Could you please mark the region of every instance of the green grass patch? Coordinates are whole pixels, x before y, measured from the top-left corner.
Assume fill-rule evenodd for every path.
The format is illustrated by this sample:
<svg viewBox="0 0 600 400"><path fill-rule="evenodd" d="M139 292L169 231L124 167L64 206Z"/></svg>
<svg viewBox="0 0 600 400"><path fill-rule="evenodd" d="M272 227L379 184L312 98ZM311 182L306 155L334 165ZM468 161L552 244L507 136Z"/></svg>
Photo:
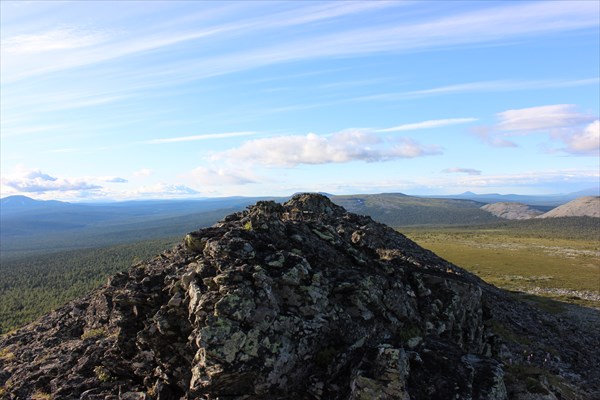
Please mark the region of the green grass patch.
<svg viewBox="0 0 600 400"><path fill-rule="evenodd" d="M594 305L599 306L597 301L590 301L567 293L547 293L558 289L599 294L600 288L600 240L558 238L546 232L545 237L536 237L525 235L517 229L512 235L509 229L435 229L419 229L403 230L404 234L422 246L433 251L441 257L476 274L486 281L499 287L514 291L533 291L538 290L540 295L550 296L560 300L587 306ZM551 312L560 312L560 305L555 302L547 302L541 297L532 297L526 299Z"/></svg>

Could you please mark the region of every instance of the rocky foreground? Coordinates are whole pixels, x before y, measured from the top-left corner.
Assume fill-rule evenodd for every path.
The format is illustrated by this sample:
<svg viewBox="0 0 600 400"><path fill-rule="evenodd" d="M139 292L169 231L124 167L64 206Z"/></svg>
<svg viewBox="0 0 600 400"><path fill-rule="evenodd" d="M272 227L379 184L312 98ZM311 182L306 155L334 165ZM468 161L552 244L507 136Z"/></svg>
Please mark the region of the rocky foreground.
<svg viewBox="0 0 600 400"><path fill-rule="evenodd" d="M448 399L600 399L600 332L580 329L577 325L527 305L431 253L390 228L362 216L348 213L321 195L302 194L283 204L263 201L243 212L230 215L214 226L189 234L181 245L110 279L107 285L17 331L0 338L0 397L10 399Z"/></svg>

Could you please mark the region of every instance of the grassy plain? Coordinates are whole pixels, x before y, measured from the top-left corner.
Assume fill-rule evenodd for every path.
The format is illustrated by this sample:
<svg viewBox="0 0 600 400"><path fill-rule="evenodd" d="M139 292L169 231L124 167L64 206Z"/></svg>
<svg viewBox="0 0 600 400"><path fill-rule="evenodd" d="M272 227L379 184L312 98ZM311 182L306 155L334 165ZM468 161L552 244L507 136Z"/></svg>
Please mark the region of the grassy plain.
<svg viewBox="0 0 600 400"><path fill-rule="evenodd" d="M507 225L502 227L487 228L420 228L400 229L403 233L420 245L434 252L443 258L476 274L489 283L511 291L522 291L582 305L600 308L600 244L593 231L575 238L566 232L562 235L556 232L526 231L514 226Z"/></svg>

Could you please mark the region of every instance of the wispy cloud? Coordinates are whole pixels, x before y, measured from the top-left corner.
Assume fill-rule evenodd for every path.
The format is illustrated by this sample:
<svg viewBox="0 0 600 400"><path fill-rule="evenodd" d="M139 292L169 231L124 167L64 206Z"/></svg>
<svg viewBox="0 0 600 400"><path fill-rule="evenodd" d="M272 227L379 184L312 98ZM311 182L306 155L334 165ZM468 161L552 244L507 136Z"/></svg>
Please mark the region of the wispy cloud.
<svg viewBox="0 0 600 400"><path fill-rule="evenodd" d="M239 132L218 133L214 134L205 134L167 138L154 139L146 141L143 143L152 144L174 143L181 142L198 141L205 140L222 139L226 138L247 136L256 135L261 132L245 131L241 131Z"/></svg>
<svg viewBox="0 0 600 400"><path fill-rule="evenodd" d="M496 126L497 129L504 131L524 132L553 130L563 128L568 128L591 122L595 120L595 116L582 113L577 110L575 105L571 104L559 104L557 105L551 105L509 110L497 114L499 122Z"/></svg>
<svg viewBox="0 0 600 400"><path fill-rule="evenodd" d="M305 136L295 135L283 136L247 141L239 147L216 154L213 159L222 159L254 163L270 166L292 167L301 164L313 164L344 163L356 161L376 162L441 154L441 147L434 145L422 145L409 138L398 138L388 141L373 132L357 130L347 130L325 137L311 133Z"/></svg>
<svg viewBox="0 0 600 400"><path fill-rule="evenodd" d="M480 126L472 128L471 132L483 142L493 147L502 148L512 148L519 146L513 141L506 139L503 135L499 135L492 127L486 126Z"/></svg>
<svg viewBox="0 0 600 400"><path fill-rule="evenodd" d="M508 174L496 174L481 176L475 176L461 177L455 184L473 187L488 187L527 186L534 187L541 184L546 184L574 182L589 182L589 184L597 184L600 176L600 172L591 170L565 169L561 170L554 170L536 171Z"/></svg>
<svg viewBox="0 0 600 400"><path fill-rule="evenodd" d="M219 168L212 168L200 166L194 169L191 173L192 179L196 182L209 186L236 185L242 185L257 182L257 178L247 171L235 170Z"/></svg>
<svg viewBox="0 0 600 400"><path fill-rule="evenodd" d="M454 84L416 90L399 92L392 92L369 95L354 98L353 101L369 101L378 100L389 101L452 94L469 93L503 92L546 89L595 85L600 84L600 78L585 78L587 79L565 80L522 80L520 81L510 80L483 81Z"/></svg>
<svg viewBox="0 0 600 400"><path fill-rule="evenodd" d="M79 151L79 149L75 148L62 148L58 149L48 150L49 153L73 153Z"/></svg>
<svg viewBox="0 0 600 400"><path fill-rule="evenodd" d="M10 36L3 40L2 52L25 52L39 54L51 50L73 50L67 54L63 52L62 57L45 58L47 62L36 65L27 63L30 60L5 60L4 64L5 80L22 79L30 76L94 64L146 52L155 52L167 47L217 37L226 40L242 35L247 36L261 32L308 24L330 19L361 13L386 7L398 7L397 3L384 1L368 3L351 2L324 4L295 7L291 10L282 12L273 7L264 10L261 17L240 18L236 15L236 22L216 23L211 26L209 21L204 21L202 30L197 28L198 24L194 23L197 18L190 18L187 24L175 26L156 24L158 31L121 32L117 29L109 33L105 31L101 34L84 26L70 27L38 32L34 34ZM211 75L219 72L214 70ZM237 70L243 64L238 64ZM108 35L110 41L105 40Z"/></svg>
<svg viewBox="0 0 600 400"><path fill-rule="evenodd" d="M499 122L493 126L483 126L474 128L473 133L485 142L495 147L517 147L514 136L519 136L535 134L543 134L548 136L551 141L559 140L565 146L559 149L575 155L598 156L600 151L600 140L598 116L580 112L574 104L558 104L508 110L495 114Z"/></svg>
<svg viewBox="0 0 600 400"><path fill-rule="evenodd" d="M543 170L509 174L502 174L454 176L450 175L442 178L429 176L389 179L373 179L369 181L351 180L344 180L316 183L308 187L312 191L323 191L338 194L377 193L395 191L422 194L432 191L437 194L442 187L447 193L455 194L461 191L472 190L480 192L508 188L515 190L522 188L526 193L531 194L535 191L541 191L547 193L557 193L557 187L570 187L577 188L583 185L590 187L597 187L600 174L597 170L573 169L558 169L556 170ZM285 188L287 192L291 193L307 189L306 187L290 186Z"/></svg>
<svg viewBox="0 0 600 400"><path fill-rule="evenodd" d="M234 47L232 51L211 54L177 64L143 68L157 79L166 74L174 78L195 79L285 62L327 57L354 56L392 51L412 51L442 47L501 42L544 33L579 30L598 26L598 6L596 2L583 1L557 2L514 3L441 17L435 16L413 23L390 24L353 28L354 24L346 24L343 28L315 30L313 34L301 37L270 35L272 44L244 48ZM85 28L72 29L58 34L65 36L66 48L73 50L59 58L47 58L44 63L31 64L10 61L5 70L5 80L24 78L32 75L98 63L135 54L152 52L184 43L191 43L195 46L202 39L233 41L236 37L277 32L284 27L291 27L360 14L380 8L406 6L403 2L343 2L295 7L287 12L263 10L264 17L237 18L236 23L202 24L204 28L198 29L191 23L158 31L124 32L112 32L111 41L105 43L97 39L97 34L86 32ZM41 38L32 41L45 43L49 34L43 32L32 36ZM23 43L27 40L7 37L9 43Z"/></svg>
<svg viewBox="0 0 600 400"><path fill-rule="evenodd" d="M461 173L469 175L481 175L482 171L476 169L468 168L462 168L455 167L451 168L447 168L441 171L444 173Z"/></svg>
<svg viewBox="0 0 600 400"><path fill-rule="evenodd" d="M34 34L22 34L10 37L2 41L3 52L10 54L16 54L39 53L62 50L79 49L96 45L105 41L108 36L105 32L77 27L71 26L69 27L60 27Z"/></svg>
<svg viewBox="0 0 600 400"><path fill-rule="evenodd" d="M200 194L201 193L192 188L181 184L158 183L153 185L142 186L133 191L126 193L126 197L129 196L134 197L143 196L146 198L166 198L183 197Z"/></svg>
<svg viewBox="0 0 600 400"><path fill-rule="evenodd" d="M151 175L154 171L151 169L147 168L143 168L139 170L133 172L134 177L141 178L147 177Z"/></svg>
<svg viewBox="0 0 600 400"><path fill-rule="evenodd" d="M17 125L7 124L3 121L1 135L3 138L12 137L42 133L62 131L71 127L73 125L65 124L50 124L46 125L24 124Z"/></svg>
<svg viewBox="0 0 600 400"><path fill-rule="evenodd" d="M459 124L463 124L473 122L478 120L475 118L453 118L451 119L445 119L424 121L416 123L409 124L405 124L389 128L381 129L376 130L375 132L390 132L409 131L423 129L435 128Z"/></svg>
<svg viewBox="0 0 600 400"><path fill-rule="evenodd" d="M108 176L110 177L100 177L99 180L109 183L127 183L128 181L127 179L119 177L112 177Z"/></svg>

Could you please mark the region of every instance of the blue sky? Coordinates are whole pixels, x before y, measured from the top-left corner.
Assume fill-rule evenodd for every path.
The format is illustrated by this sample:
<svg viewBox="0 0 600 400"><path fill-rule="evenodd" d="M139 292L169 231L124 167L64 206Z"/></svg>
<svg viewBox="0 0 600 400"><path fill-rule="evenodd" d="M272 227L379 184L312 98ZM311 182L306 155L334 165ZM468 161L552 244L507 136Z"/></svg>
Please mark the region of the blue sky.
<svg viewBox="0 0 600 400"><path fill-rule="evenodd" d="M563 193L599 186L600 3L596 1L501 2L445 1L280 2L108 1L87 2L1 1L1 196L24 194L34 198L76 201L247 195L285 195L300 191L323 191L336 194L394 192L413 194L452 194L469 190L479 193Z"/></svg>

